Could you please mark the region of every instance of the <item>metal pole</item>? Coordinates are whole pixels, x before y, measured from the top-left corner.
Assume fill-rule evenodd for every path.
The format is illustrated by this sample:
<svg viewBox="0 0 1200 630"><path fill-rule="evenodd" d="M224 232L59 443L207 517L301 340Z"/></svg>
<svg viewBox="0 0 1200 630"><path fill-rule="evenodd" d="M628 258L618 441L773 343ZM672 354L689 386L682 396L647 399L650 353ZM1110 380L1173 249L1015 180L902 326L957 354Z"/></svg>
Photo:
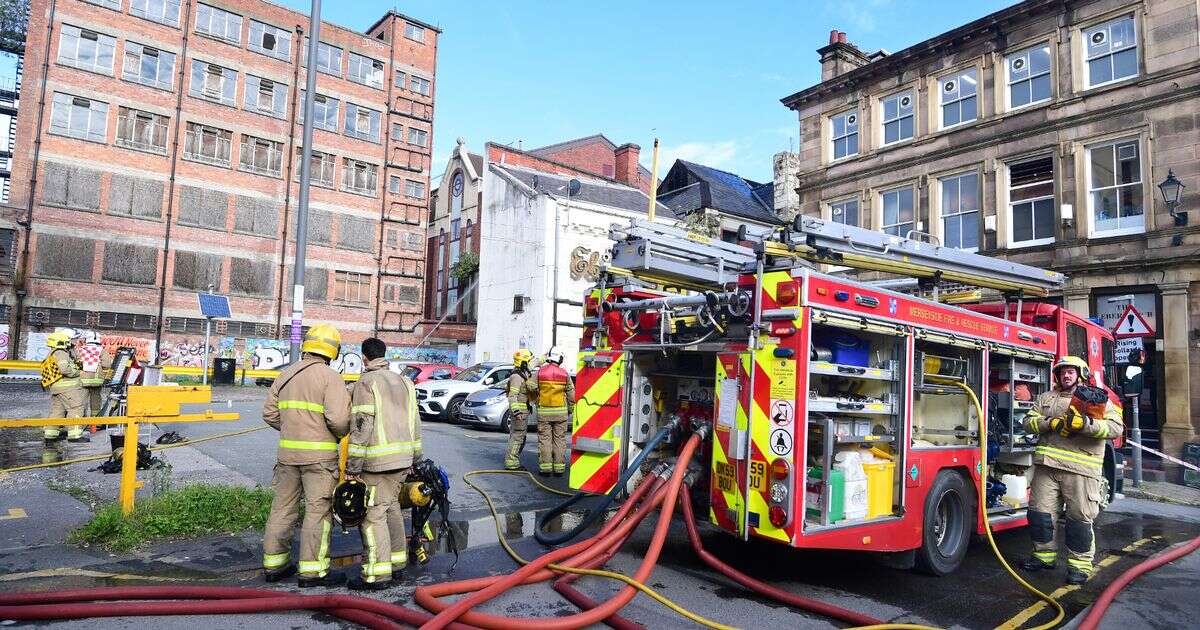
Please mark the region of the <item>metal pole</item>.
<svg viewBox="0 0 1200 630"><path fill-rule="evenodd" d="M556 202L555 205L555 226L553 254L554 256L552 296L553 301L552 308L552 320L551 343L552 347L557 346L558 312L559 286L559 271L560 267L559 258L559 246L560 212ZM569 206L571 191L571 184L569 180L567 186L565 207L569 212Z"/></svg>
<svg viewBox="0 0 1200 630"><path fill-rule="evenodd" d="M300 359L304 302L305 258L307 243L307 225L309 202L315 90L316 86L316 68L320 31L321 0L311 0L306 88L303 104L304 117L302 136L302 149L296 229L296 240L293 277L292 315L290 337L290 361L294 362Z"/></svg>
<svg viewBox="0 0 1200 630"><path fill-rule="evenodd" d="M203 353L204 361L202 375L202 384L207 386L208 380L208 373L210 362L209 347L212 317L206 317L206 321L204 343L204 349Z"/></svg>
<svg viewBox="0 0 1200 630"><path fill-rule="evenodd" d="M1139 408L1139 395L1136 394L1129 397L1131 401L1132 408L1131 423L1131 439L1139 446L1142 442L1140 427ZM1142 452L1140 447L1135 446L1132 450L1133 466L1133 483L1134 487L1140 487L1143 475L1142 462Z"/></svg>
<svg viewBox="0 0 1200 630"><path fill-rule="evenodd" d="M658 159L659 147L659 139L655 138L653 143L652 166L648 208L647 219L652 223L655 219L656 214L657 176Z"/></svg>

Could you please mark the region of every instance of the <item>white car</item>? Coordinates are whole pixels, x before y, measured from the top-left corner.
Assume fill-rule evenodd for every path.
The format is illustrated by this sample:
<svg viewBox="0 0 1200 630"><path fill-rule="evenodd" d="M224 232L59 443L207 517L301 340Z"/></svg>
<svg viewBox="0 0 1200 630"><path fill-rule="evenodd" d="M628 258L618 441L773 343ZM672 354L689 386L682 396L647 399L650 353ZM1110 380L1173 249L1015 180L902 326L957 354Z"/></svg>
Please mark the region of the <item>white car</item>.
<svg viewBox="0 0 1200 630"><path fill-rule="evenodd" d="M416 385L416 397L422 419L458 420L460 409L469 394L506 382L513 369L511 364L490 362L477 364L468 368L449 379L427 381Z"/></svg>

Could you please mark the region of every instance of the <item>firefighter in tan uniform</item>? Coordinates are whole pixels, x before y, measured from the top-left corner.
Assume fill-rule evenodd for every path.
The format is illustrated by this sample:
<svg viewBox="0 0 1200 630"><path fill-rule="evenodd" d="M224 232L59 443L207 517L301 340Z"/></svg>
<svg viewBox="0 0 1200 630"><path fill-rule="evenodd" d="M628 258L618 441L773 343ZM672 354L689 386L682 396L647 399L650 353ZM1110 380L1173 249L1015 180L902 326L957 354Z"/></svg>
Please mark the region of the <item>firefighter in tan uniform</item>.
<svg viewBox="0 0 1200 630"><path fill-rule="evenodd" d="M102 392L104 380L104 373L112 368L113 358L101 345L100 335L93 331L85 331L82 336L80 345L81 379L81 383L87 393L88 409L88 416L100 416L103 402Z"/></svg>
<svg viewBox="0 0 1200 630"><path fill-rule="evenodd" d="M69 329L59 329L49 334L46 340L47 346L51 348L51 353L42 361L41 382L51 395L51 403L47 418L76 418L83 417L86 403L86 395L80 380L81 371L79 363L71 350L74 344L73 335L74 331ZM84 435L84 427L80 425L69 425L65 431L69 442L87 442L91 440ZM62 438L63 426L45 426L43 434L45 442L50 443Z"/></svg>
<svg viewBox="0 0 1200 630"><path fill-rule="evenodd" d="M335 586L346 581L343 573L329 573L328 549L330 540L332 494L338 478L338 441L350 430L350 396L341 376L327 365L339 355L340 333L330 324L318 324L309 329L302 344L302 359L282 371L271 386L264 406L263 419L270 426L280 431L278 454L273 477L274 498L264 532L264 567L267 581L278 581L294 573L297 567L290 562L292 535L302 495L305 509L301 530L299 557L299 587Z"/></svg>
<svg viewBox="0 0 1200 630"><path fill-rule="evenodd" d="M552 473L556 476L562 476L566 469L566 430L570 408L574 403L575 395L573 383L566 371L562 368L563 354L557 347L553 347L547 355L545 364L526 382L526 392L537 399L539 460L539 474L544 477Z"/></svg>
<svg viewBox="0 0 1200 630"><path fill-rule="evenodd" d="M362 343L362 355L368 361L351 394L352 421L346 471L347 479L361 479L368 487L367 514L360 527L364 552L360 578L351 579L349 587L355 590L382 590L390 587L394 576L408 563L403 518L389 518L389 511L399 511L399 494L414 460L421 452L420 425L413 384L406 378L391 371L386 357L386 344L381 340L371 337Z"/></svg>
<svg viewBox="0 0 1200 630"><path fill-rule="evenodd" d="M1060 508L1065 504L1065 541L1068 567L1067 580L1068 584L1083 584L1092 575L1095 544L1092 524L1101 509L1102 495L1103 462L1106 440L1122 435L1124 429L1120 410L1107 401L1102 419L1097 420L1080 413L1071 403L1075 388L1089 379L1089 368L1081 358L1066 355L1055 364L1053 370L1055 385L1036 399L1035 406L1025 416L1026 429L1040 436L1033 459L1034 473L1028 518L1034 549L1032 556L1021 565L1025 570L1034 571L1054 568L1056 564L1055 524Z"/></svg>
<svg viewBox="0 0 1200 630"><path fill-rule="evenodd" d="M527 439L527 423L530 409L529 404L529 394L526 390L526 383L531 378L530 363L533 357L529 350L521 349L513 354L514 371L509 376L506 389L510 415L510 433L505 461L505 470L521 470L520 455Z"/></svg>

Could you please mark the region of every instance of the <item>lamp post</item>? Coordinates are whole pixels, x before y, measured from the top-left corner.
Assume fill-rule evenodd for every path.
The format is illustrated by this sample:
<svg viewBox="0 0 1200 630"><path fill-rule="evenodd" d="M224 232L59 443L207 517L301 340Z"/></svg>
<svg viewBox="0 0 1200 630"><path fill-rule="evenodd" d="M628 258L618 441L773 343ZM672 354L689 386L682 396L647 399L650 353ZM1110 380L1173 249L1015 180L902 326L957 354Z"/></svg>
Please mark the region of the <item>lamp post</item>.
<svg viewBox="0 0 1200 630"><path fill-rule="evenodd" d="M1168 175L1166 179L1158 185L1164 201L1168 208L1170 214L1173 218L1176 226L1186 226L1188 223L1188 216L1187 212L1178 212L1176 209L1180 202L1183 190L1186 186L1174 176L1173 170L1169 169Z"/></svg>

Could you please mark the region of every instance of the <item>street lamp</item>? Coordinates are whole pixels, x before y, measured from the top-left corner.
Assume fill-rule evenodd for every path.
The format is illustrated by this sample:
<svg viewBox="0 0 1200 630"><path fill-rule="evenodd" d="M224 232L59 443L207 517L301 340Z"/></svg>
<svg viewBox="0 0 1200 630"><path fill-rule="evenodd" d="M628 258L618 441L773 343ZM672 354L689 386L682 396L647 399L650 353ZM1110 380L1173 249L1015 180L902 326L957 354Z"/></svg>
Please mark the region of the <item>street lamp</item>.
<svg viewBox="0 0 1200 630"><path fill-rule="evenodd" d="M1186 186L1174 176L1173 170L1169 170L1168 176L1163 182L1158 185L1163 198L1168 208L1170 215L1174 218L1176 226L1186 226L1188 222L1188 217L1187 212L1177 212L1176 208L1180 202L1183 190Z"/></svg>

